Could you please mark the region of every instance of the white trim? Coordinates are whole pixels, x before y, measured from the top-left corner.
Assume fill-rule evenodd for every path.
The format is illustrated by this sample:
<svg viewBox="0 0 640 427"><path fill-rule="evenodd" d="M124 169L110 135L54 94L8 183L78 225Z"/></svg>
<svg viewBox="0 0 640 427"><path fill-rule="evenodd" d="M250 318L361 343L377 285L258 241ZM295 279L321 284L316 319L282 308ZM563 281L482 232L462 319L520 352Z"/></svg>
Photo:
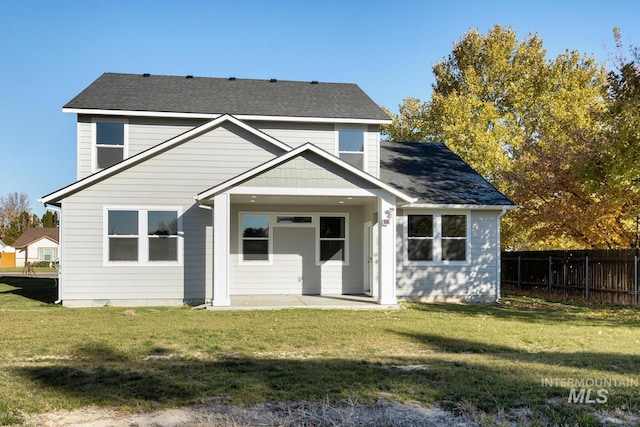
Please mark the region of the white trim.
<svg viewBox="0 0 640 427"><path fill-rule="evenodd" d="M165 206L113 205L107 205L103 207L103 231L102 235L103 241L103 266L108 267L119 267L126 266L145 267L182 266L184 263L184 236L182 220L182 206ZM138 233L136 236L138 239L138 261L109 261L108 211L126 211L136 211L138 219ZM148 236L147 232L148 228L147 216L149 211L176 211L178 224L177 241L177 261L151 261L148 259L149 253Z"/></svg>
<svg viewBox="0 0 640 427"><path fill-rule="evenodd" d="M452 210L460 209L461 210L489 210L494 211L513 210L518 207L515 205L484 205L462 204L439 204L417 203L409 203L407 204L403 204L400 206L404 209L429 209Z"/></svg>
<svg viewBox="0 0 640 427"><path fill-rule="evenodd" d="M143 111L123 110L86 109L72 108L62 108L63 113L72 113L90 115L105 115L139 117L185 118L200 119L213 119L220 116L225 113L192 113L170 112ZM392 120L388 119L339 118L323 117L272 116L267 115L233 115L240 120L259 121L307 122L310 123L343 123L366 124L392 124Z"/></svg>
<svg viewBox="0 0 640 427"><path fill-rule="evenodd" d="M255 211L238 211L238 265L273 265L273 212ZM243 260L244 253L243 248L243 226L242 219L244 215L261 216L267 216L269 221L268 238L268 256L267 260ZM260 239L264 241L264 238Z"/></svg>
<svg viewBox="0 0 640 427"><path fill-rule="evenodd" d="M352 189L337 188L339 189L315 188L278 187L243 187L239 186L226 191L230 194L235 195L269 195L292 196L324 196L347 197L349 196L362 197L378 196L379 189L366 189L362 188Z"/></svg>
<svg viewBox="0 0 640 427"><path fill-rule="evenodd" d="M104 169L57 191L45 196L37 201L44 203L56 203L61 199L70 194L116 173L133 165L143 161L161 152L199 136L217 127L226 122L232 123L285 151L291 151L291 147L268 135L246 124L234 117L229 115L224 115L217 118L153 147L135 155L109 168Z"/></svg>
<svg viewBox="0 0 640 427"><path fill-rule="evenodd" d="M316 261L316 266L330 265L349 266L350 240L350 233L349 226L350 220L348 212L331 212L327 213L315 213L314 216L318 219L315 221L316 249L315 259ZM345 225L344 238L325 238L325 240L332 241L330 240L340 241L340 240L344 241L344 261L332 260L320 261L321 250L320 245L321 240L320 233L320 217L333 217L344 218Z"/></svg>
<svg viewBox="0 0 640 427"><path fill-rule="evenodd" d="M471 211L448 210L428 211L417 211L405 212L398 218L402 218L402 227L403 231L402 240L403 265L406 266L466 266L471 264ZM408 259L408 215L428 215L433 217L433 236L432 240L433 248L433 259L430 261L425 260L421 261L413 261ZM464 215L466 219L466 235L465 260L442 260L442 217L447 215Z"/></svg>
<svg viewBox="0 0 640 427"><path fill-rule="evenodd" d="M310 143L306 143L284 154L243 173L227 181L202 192L193 197L198 201L210 198L217 194L227 191L232 188L253 177L258 175L267 170L275 167L307 151L312 152L352 173L401 199L411 203L414 199L354 166L332 155Z"/></svg>
<svg viewBox="0 0 640 427"><path fill-rule="evenodd" d="M106 118L98 117L92 117L90 125L91 139L91 168L90 172L93 173L104 169L97 167L97 152L98 148L97 139L97 122L106 123L123 123L123 133L122 160L129 158L129 120L126 118L114 118L110 117ZM79 137L77 141L81 141Z"/></svg>
<svg viewBox="0 0 640 427"><path fill-rule="evenodd" d="M337 124L334 126L335 148L335 154L339 159L341 154L362 154L362 170L369 172L367 167L368 165L367 160L368 162L368 148L367 144L369 135L368 128L366 125L351 125ZM341 151L339 144L340 140L339 136L341 130L353 130L362 132L362 147L363 147L362 151Z"/></svg>

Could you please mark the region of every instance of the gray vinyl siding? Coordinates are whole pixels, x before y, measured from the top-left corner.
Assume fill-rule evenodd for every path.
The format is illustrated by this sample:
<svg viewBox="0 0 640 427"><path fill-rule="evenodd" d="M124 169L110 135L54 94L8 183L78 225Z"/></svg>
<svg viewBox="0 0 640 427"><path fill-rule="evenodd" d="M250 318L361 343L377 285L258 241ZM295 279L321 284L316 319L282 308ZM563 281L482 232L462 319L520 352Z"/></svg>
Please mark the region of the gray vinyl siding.
<svg viewBox="0 0 640 427"><path fill-rule="evenodd" d="M342 169L320 157L312 153L305 153L277 167L267 171L245 182L240 186L251 187L284 187L307 188L350 188L350 189L370 187L370 183L350 173L346 172Z"/></svg>
<svg viewBox="0 0 640 427"><path fill-rule="evenodd" d="M404 236L404 224L410 211L405 210L397 217L397 297L404 298L431 301L436 300L495 301L498 294L499 279L497 275L499 264L499 232L498 211L474 211L468 212L470 216L470 243L469 262L462 265L457 264L449 265L437 264L426 266L407 265L404 260L404 246L406 242Z"/></svg>
<svg viewBox="0 0 640 427"><path fill-rule="evenodd" d="M312 123L278 122L248 121L247 124L256 128L277 139L282 142L295 148L306 143L311 143L330 153L335 154L335 128L333 123Z"/></svg>
<svg viewBox="0 0 640 427"><path fill-rule="evenodd" d="M92 151L91 148L92 144L91 131L91 118L86 116L79 116L77 126L77 181L91 174L91 155Z"/></svg>
<svg viewBox="0 0 640 427"><path fill-rule="evenodd" d="M130 157L187 131L203 123L203 120L184 120L169 118L165 119L157 118L122 118L128 120L128 156ZM98 118L84 115L78 116L78 137L77 180L81 179L95 172L91 170L92 162L92 120ZM107 120L117 120L117 118L110 118Z"/></svg>
<svg viewBox="0 0 640 427"><path fill-rule="evenodd" d="M360 206L351 207L315 206L313 210L309 206L285 205L232 205L231 210L229 274L230 295L269 294L301 293L301 285L295 281L291 274L299 275L304 269L300 266L301 259L290 254L274 254L272 265L256 263L240 263L240 233L238 221L240 212L256 212L268 214L286 214L349 213L349 265L315 264L317 236L314 228L313 241L302 241L290 242L292 247L300 247L301 252L312 250L314 257L313 265L305 264L309 277L304 280L314 280L312 284L305 284L307 289L319 287L322 294L346 294L363 292L363 216L364 208ZM293 238L294 233L279 233L275 230L271 238ZM274 249L288 245L273 241ZM294 231L297 227L285 227ZM308 238L309 234L303 234Z"/></svg>
<svg viewBox="0 0 640 427"><path fill-rule="evenodd" d="M366 171L377 178L381 177L380 176L380 157L379 137L380 139L379 130L380 130L378 125L370 125L368 129L366 145L366 152L367 160Z"/></svg>
<svg viewBox="0 0 640 427"><path fill-rule="evenodd" d="M232 125L225 125L121 172L63 200L64 226L61 243L64 248L63 270L64 268L63 300L107 300L114 305L119 300L162 301L179 303L184 299L204 299L212 288L211 211L197 207L194 203L194 195L275 157L281 150ZM184 265L155 265L121 266L103 265L103 226L104 206L140 208L167 207L181 207L184 238Z"/></svg>

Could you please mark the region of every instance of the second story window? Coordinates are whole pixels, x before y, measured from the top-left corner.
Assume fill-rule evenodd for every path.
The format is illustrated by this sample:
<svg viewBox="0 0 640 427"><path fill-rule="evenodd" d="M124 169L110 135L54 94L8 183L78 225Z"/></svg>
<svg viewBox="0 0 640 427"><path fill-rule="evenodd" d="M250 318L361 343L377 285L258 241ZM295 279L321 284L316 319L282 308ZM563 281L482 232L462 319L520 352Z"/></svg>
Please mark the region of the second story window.
<svg viewBox="0 0 640 427"><path fill-rule="evenodd" d="M125 159L126 158L127 124L123 121L95 121L95 169L97 170L109 167Z"/></svg>
<svg viewBox="0 0 640 427"><path fill-rule="evenodd" d="M365 134L364 130L360 129L338 129L337 133L338 145L338 156L343 160L360 169L364 169Z"/></svg>

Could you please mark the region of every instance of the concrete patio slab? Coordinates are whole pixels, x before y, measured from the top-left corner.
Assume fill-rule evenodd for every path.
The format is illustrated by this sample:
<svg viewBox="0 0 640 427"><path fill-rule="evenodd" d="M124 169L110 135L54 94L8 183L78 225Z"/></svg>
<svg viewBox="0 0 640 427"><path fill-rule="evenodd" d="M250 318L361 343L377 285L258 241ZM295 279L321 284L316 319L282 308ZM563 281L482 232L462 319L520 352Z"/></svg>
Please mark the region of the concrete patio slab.
<svg viewBox="0 0 640 427"><path fill-rule="evenodd" d="M231 305L227 307L206 306L210 310L235 310L280 309L303 308L326 309L347 309L351 310L366 309L398 309L402 308L399 304L389 305L382 305L378 304L376 299L365 295L238 295L230 297Z"/></svg>

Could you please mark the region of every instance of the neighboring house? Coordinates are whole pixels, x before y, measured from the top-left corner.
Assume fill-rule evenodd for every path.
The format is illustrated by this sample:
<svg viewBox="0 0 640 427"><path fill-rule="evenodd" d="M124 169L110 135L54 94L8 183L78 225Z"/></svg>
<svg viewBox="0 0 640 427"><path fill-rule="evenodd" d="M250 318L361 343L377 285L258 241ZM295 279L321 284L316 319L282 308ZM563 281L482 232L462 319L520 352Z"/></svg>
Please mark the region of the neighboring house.
<svg viewBox="0 0 640 427"><path fill-rule="evenodd" d="M35 263L42 262L50 262L58 260L59 238L59 228L29 228L14 242L13 246L16 252L16 267L24 267L27 262Z"/></svg>
<svg viewBox="0 0 640 427"><path fill-rule="evenodd" d="M383 305L396 303L398 299L492 301L499 298L500 216L514 205L442 144L380 142L380 125L391 123L389 117L355 84L117 74L105 73L64 107L63 111L77 114L77 181L40 199L43 203L62 208L60 299L65 306L200 304L228 306L232 295L263 294L367 294Z"/></svg>

